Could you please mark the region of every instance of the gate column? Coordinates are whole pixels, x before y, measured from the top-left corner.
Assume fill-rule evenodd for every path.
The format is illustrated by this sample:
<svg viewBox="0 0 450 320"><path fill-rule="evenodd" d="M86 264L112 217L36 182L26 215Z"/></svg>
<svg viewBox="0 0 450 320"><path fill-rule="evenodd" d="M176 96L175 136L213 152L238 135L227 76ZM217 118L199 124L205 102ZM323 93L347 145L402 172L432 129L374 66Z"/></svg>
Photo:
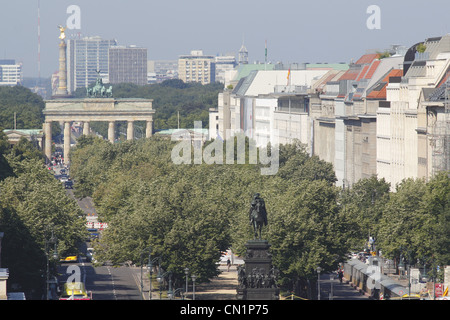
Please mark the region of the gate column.
<svg viewBox="0 0 450 320"><path fill-rule="evenodd" d="M52 122L44 122L44 126L45 144L44 148L45 152L45 155L49 161L51 161L52 139L52 130L51 125L52 127Z"/></svg>
<svg viewBox="0 0 450 320"><path fill-rule="evenodd" d="M134 122L129 120L127 123L127 140L133 140L134 138Z"/></svg>
<svg viewBox="0 0 450 320"><path fill-rule="evenodd" d="M150 138L152 136L153 124L153 120L147 120L146 123L146 138Z"/></svg>
<svg viewBox="0 0 450 320"><path fill-rule="evenodd" d="M85 136L89 135L90 128L90 124L89 121L85 121L83 124L83 135L87 135Z"/></svg>
<svg viewBox="0 0 450 320"><path fill-rule="evenodd" d="M114 143L115 137L115 123L114 121L110 121L109 123L108 132L108 140L112 143Z"/></svg>
<svg viewBox="0 0 450 320"><path fill-rule="evenodd" d="M71 161L69 161L69 156L71 140L71 131L70 122L64 122L64 163L67 164Z"/></svg>

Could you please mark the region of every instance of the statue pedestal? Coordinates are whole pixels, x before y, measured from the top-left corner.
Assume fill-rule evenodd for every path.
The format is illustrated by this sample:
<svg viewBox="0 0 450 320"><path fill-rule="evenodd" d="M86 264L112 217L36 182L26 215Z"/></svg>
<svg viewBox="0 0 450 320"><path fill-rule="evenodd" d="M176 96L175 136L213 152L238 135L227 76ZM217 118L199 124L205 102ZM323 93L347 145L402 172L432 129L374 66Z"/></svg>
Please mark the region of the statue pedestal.
<svg viewBox="0 0 450 320"><path fill-rule="evenodd" d="M267 240L251 240L246 243L247 251L244 259L245 267L239 273L239 284L237 290L237 300L279 300L279 290L276 284L276 277L277 275L272 265L272 259L269 251L270 245Z"/></svg>

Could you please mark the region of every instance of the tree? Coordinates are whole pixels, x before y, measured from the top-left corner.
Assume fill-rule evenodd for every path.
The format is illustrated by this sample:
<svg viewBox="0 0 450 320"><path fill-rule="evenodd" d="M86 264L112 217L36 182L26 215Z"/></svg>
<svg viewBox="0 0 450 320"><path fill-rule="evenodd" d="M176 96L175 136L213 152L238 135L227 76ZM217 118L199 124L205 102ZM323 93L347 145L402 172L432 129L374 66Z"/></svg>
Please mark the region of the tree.
<svg viewBox="0 0 450 320"><path fill-rule="evenodd" d="M56 180L44 165L42 153L38 150L34 144L23 138L13 148L1 142L6 138L0 138L0 155L5 165L5 173L0 182L0 229L4 234L2 245L2 267L7 267L11 270L8 286L18 285L26 292L27 297L40 298L40 295L32 297L31 292L44 288L44 276L46 268L45 242L50 238L52 228L58 239L58 250L61 255L66 251L75 251L79 242L85 238L85 225L81 210L72 198L68 196L60 182Z"/></svg>
<svg viewBox="0 0 450 320"><path fill-rule="evenodd" d="M390 194L389 199L384 208L378 233L378 239L379 245L386 256L397 259L408 251L414 261L417 258L416 253L420 251L420 246L422 246L424 233L421 230L422 226L421 222L422 216L421 203L426 191L426 183L421 179L414 180L410 178L404 180L397 187L395 192Z"/></svg>
<svg viewBox="0 0 450 320"><path fill-rule="evenodd" d="M344 216L350 221L354 222L352 236L347 238L351 243L352 250L359 251L367 244L370 235L377 240L379 223L383 213L384 207L389 198L390 185L384 179L378 179L375 175L369 178L362 179L357 182L349 189L345 189L340 192L339 202L340 202Z"/></svg>
<svg viewBox="0 0 450 320"><path fill-rule="evenodd" d="M269 225L266 238L273 244L274 260L279 265L286 283L292 283L292 277L300 279L310 279L318 263L331 271L348 250L346 238L347 219L341 221L336 199L338 189L331 185L334 178L327 164L307 155L300 146L284 146L281 151L282 174L269 176L261 175L261 164L248 164L248 156L246 152L246 164L207 164L175 165L171 159L171 151L176 143L156 137L106 146L99 140L84 141L73 150L71 171L80 187L93 197L99 216L107 221L108 225L98 246L98 258L118 263L128 260L139 262L141 252L150 246L152 250L152 255L161 257L164 270L172 271L178 281L184 277L183 268L188 267L204 281L216 275L221 252L231 247L236 254L244 254L246 241L253 238L248 215L250 201L254 193L259 192L265 198L269 213ZM98 159L104 159L101 168L97 164ZM312 170L326 174L312 175ZM246 151L251 141L246 139Z"/></svg>
<svg viewBox="0 0 450 320"><path fill-rule="evenodd" d="M52 228L58 240L58 252L62 254L67 251L76 250L78 243L85 238L84 221L81 217L82 213L75 201L67 196L60 182L55 179L43 165L42 160L30 159L26 159L15 162L12 166L15 175L7 178L0 182L1 195L0 200L0 228L5 234L2 244L2 266L7 267L12 271L8 282L9 286L13 284L20 285L27 294L32 290L44 288L43 277L46 267L45 248L45 242L50 236L50 229Z"/></svg>

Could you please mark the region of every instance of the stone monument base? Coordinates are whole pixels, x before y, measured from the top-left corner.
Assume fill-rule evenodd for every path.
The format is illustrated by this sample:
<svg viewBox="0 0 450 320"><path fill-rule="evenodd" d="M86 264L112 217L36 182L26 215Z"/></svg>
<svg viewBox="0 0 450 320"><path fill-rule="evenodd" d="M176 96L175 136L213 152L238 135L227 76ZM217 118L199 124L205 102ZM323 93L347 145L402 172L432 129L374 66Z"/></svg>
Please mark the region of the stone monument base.
<svg viewBox="0 0 450 320"><path fill-rule="evenodd" d="M273 268L272 263L271 255L269 251L270 245L267 240L251 240L246 243L247 251L244 260L245 266L238 271L238 279L239 283L236 296L237 300L279 300L279 289L276 283L277 270Z"/></svg>

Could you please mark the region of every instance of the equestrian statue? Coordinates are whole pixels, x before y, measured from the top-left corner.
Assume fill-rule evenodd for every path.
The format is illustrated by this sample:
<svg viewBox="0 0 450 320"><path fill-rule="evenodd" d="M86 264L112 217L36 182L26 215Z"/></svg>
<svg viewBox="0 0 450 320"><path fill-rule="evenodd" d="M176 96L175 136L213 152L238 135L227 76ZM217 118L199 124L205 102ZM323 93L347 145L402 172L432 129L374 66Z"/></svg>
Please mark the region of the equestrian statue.
<svg viewBox="0 0 450 320"><path fill-rule="evenodd" d="M261 241L261 232L263 225L267 226L267 214L263 198L261 198L259 193L257 193L253 196L249 213L250 223L253 227L254 231L254 238L255 240L258 236Z"/></svg>

